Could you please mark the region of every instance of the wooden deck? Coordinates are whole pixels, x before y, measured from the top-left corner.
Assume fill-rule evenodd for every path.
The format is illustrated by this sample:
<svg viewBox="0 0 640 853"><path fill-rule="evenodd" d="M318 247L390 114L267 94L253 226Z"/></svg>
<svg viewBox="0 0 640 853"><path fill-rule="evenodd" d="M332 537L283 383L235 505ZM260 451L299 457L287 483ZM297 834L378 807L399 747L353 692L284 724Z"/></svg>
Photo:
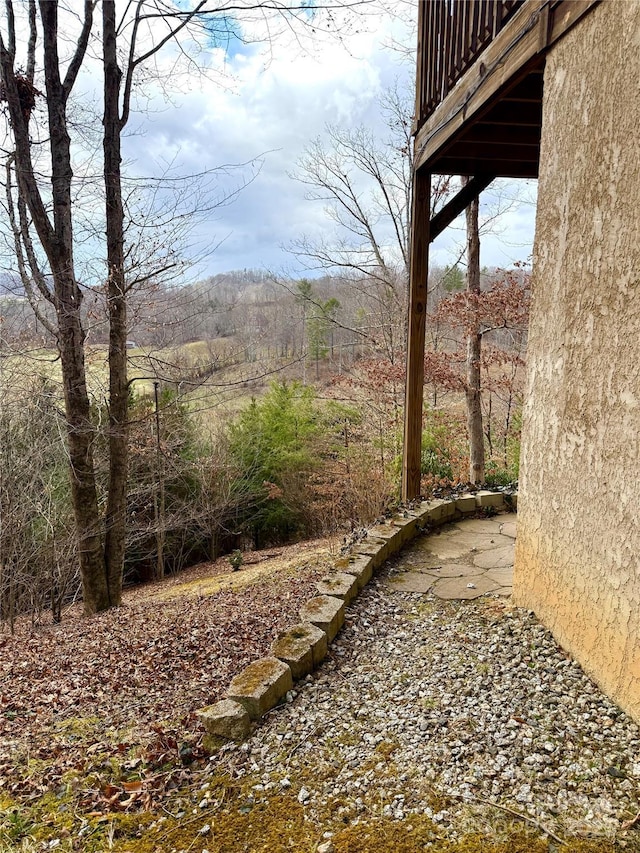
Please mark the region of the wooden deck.
<svg viewBox="0 0 640 853"><path fill-rule="evenodd" d="M420 472L425 326L429 243L496 177L537 178L542 121L543 79L546 51L597 4L614 0L419 0L413 213L412 220L405 426L402 495L406 501L420 494ZM435 218L429 219L431 174L466 175L473 179Z"/></svg>
<svg viewBox="0 0 640 853"><path fill-rule="evenodd" d="M542 110L544 60L547 49L600 0L442 0L423 0L419 7L419 30L416 113L416 167L438 174L471 174L488 173L504 177L537 177Z"/></svg>
<svg viewBox="0 0 640 853"><path fill-rule="evenodd" d="M422 123L444 99L463 74L503 28L524 0L474 0L453 0L452 4L436 0L424 0L419 5L419 33L416 81L416 132Z"/></svg>

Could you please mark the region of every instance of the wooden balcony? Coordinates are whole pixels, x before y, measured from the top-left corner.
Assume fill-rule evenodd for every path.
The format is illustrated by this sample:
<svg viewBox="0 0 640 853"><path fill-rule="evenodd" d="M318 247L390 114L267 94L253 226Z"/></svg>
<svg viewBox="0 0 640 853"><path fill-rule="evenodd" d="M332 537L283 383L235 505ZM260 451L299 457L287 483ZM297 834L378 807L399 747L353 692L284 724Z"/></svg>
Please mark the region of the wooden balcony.
<svg viewBox="0 0 640 853"><path fill-rule="evenodd" d="M491 0L477 0L473 2L457 0L451 3L440 0L424 0L419 6L419 33L417 71L417 88L416 120L419 126L435 109L475 60L502 29L524 0L502 0L498 3Z"/></svg>
<svg viewBox="0 0 640 853"><path fill-rule="evenodd" d="M574 25L599 0L422 0L419 5L419 28L415 125L416 139L416 167L438 174L491 174L495 176L531 178L537 176L542 115L543 77L546 50Z"/></svg>
<svg viewBox="0 0 640 853"><path fill-rule="evenodd" d="M535 178L538 174L542 117L544 67L547 50L601 0L419 0L414 177L413 185L404 452L402 490L403 500L412 499L420 493L420 475L425 331L429 245L496 177ZM431 175L435 174L464 175L470 178L451 201L432 218L431 211Z"/></svg>

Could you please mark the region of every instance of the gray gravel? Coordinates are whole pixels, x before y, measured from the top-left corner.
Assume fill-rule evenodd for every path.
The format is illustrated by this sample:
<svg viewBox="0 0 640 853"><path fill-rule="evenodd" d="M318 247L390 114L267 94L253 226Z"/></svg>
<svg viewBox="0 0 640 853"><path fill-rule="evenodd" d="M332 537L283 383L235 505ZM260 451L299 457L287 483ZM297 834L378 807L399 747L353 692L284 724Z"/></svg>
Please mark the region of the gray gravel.
<svg viewBox="0 0 640 853"><path fill-rule="evenodd" d="M409 821L412 814L427 814L451 838L473 830L495 832L498 819L519 823L509 809L562 836L590 833L625 839L628 847L639 833L620 829L640 811L640 732L638 726L605 697L529 612L513 608L509 602L489 595L474 602L444 602L427 595L390 591L384 577L395 569L392 563L371 583L348 610L347 623L332 646L326 664L288 695L287 704L273 711L245 744L226 748L214 761L222 761L239 777L250 775L256 779L255 801L290 787L313 819L326 824L328 815L347 824L380 816ZM494 810L487 803L498 803L505 808Z"/></svg>

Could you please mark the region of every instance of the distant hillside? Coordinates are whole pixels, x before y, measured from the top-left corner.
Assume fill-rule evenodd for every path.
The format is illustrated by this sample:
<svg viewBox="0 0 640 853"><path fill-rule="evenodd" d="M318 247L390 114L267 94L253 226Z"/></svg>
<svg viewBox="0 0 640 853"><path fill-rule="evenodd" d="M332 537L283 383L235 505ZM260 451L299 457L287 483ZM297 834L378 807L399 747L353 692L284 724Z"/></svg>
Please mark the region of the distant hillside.
<svg viewBox="0 0 640 853"><path fill-rule="evenodd" d="M24 289L18 276L10 273L0 273L0 297L7 296L16 296L24 298Z"/></svg>

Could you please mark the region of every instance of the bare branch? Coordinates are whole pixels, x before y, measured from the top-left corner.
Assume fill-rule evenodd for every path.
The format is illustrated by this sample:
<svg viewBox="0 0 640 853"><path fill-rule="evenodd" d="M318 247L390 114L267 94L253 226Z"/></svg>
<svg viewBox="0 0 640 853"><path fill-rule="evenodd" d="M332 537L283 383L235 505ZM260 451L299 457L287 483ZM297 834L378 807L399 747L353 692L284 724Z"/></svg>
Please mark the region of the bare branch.
<svg viewBox="0 0 640 853"><path fill-rule="evenodd" d="M12 61L15 57L16 46L15 27L15 16L13 6L13 0L5 0L5 6L7 15L8 31L8 44L7 49Z"/></svg>
<svg viewBox="0 0 640 853"><path fill-rule="evenodd" d="M178 35L200 11L206 4L206 0L201 0L194 9L187 13L183 13L183 20L175 27L170 29L169 33L162 39L146 52L137 57L135 55L139 23L148 16L141 15L145 0L139 0L135 14L129 50L129 56L126 73L120 122L121 129L125 127L129 119L131 95L134 75L136 68L152 56L159 52L163 46ZM167 17L166 11L161 17L166 21ZM178 13L174 17L181 17Z"/></svg>
<svg viewBox="0 0 640 853"><path fill-rule="evenodd" d="M85 0L84 5L84 16L82 29L78 39L75 52L67 70L63 84L64 100L67 100L72 89L84 59L92 27L93 19L93 12L96 0ZM51 2L51 0L45 0L45 2Z"/></svg>
<svg viewBox="0 0 640 853"><path fill-rule="evenodd" d="M40 310L33 286L34 281L39 292L48 302L53 302L53 297L46 285L45 279L39 268L29 233L26 218L26 207L23 200L19 197L18 204L20 223L16 221L11 178L13 158L9 158L5 166L6 176L6 192L8 216L14 239L14 249L20 277L33 310L37 317L45 328L55 337L56 333L55 327ZM23 248L23 244L26 252L31 274L27 270Z"/></svg>
<svg viewBox="0 0 640 853"><path fill-rule="evenodd" d="M29 26L29 37L27 49L27 57L26 76L28 81L33 85L35 73L35 52L37 41L36 8L35 0L29 0L28 16Z"/></svg>

